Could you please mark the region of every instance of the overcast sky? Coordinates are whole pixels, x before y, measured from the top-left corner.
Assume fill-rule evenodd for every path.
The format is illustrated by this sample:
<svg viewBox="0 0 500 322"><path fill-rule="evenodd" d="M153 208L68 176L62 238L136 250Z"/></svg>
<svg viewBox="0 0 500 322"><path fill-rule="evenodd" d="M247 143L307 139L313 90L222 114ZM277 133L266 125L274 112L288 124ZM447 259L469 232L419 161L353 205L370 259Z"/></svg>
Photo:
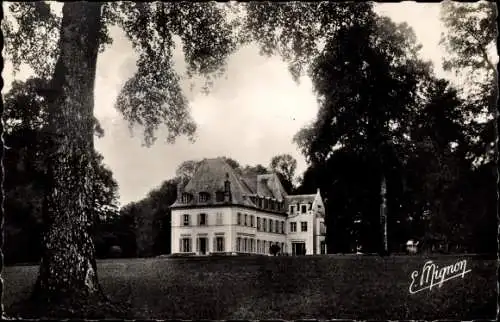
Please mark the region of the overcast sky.
<svg viewBox="0 0 500 322"><path fill-rule="evenodd" d="M133 137L130 133L127 124L114 108L114 103L121 86L134 74L136 57L128 41L119 29L112 29L113 43L98 59L95 98L95 113L105 131L105 137L95 141L96 148L104 155L104 161L112 170L120 188L120 201L122 205L142 199L150 190L158 186L165 180L174 177L176 167L184 160L226 156L245 164L255 165L259 163L267 166L274 155L288 153L298 160L297 174L301 175L306 167L304 158L292 142L293 135L303 126L314 119L318 109L309 78L303 78L298 86L292 79L286 65L278 57L268 58L259 56L257 47L244 47L229 59L226 77L218 81L210 95L188 93L193 117L198 126L196 143L190 143L186 138L179 138L172 146L159 139L152 148L142 147L142 130L138 129ZM392 4L376 4L376 12L389 16L394 22L407 22L414 30L419 41L423 46L421 53L424 58L433 61L438 75L445 76L441 68L441 60L445 51L439 44L440 34L444 30L439 18L440 4L407 2ZM7 85L12 81L8 61L4 75ZM177 52L176 59L180 71L183 67L182 53ZM15 77L21 79L26 78L26 72ZM166 138L159 132L159 138Z"/></svg>

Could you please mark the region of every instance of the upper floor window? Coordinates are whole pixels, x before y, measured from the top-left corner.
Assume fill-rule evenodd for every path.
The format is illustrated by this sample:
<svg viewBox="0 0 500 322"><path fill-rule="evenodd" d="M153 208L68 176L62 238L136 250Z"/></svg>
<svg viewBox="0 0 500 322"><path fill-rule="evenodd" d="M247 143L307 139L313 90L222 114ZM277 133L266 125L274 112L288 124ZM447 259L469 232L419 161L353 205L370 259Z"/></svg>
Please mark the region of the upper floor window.
<svg viewBox="0 0 500 322"><path fill-rule="evenodd" d="M283 220L281 223L281 233L284 234L285 233L284 229L284 225L285 223Z"/></svg>
<svg viewBox="0 0 500 322"><path fill-rule="evenodd" d="M326 227L324 222L320 222L320 234L326 234Z"/></svg>
<svg viewBox="0 0 500 322"><path fill-rule="evenodd" d="M240 225L241 225L242 222L241 213L237 213L237 224Z"/></svg>
<svg viewBox="0 0 500 322"><path fill-rule="evenodd" d="M290 213L293 214L295 209L294 210L294 206L290 206Z"/></svg>
<svg viewBox="0 0 500 322"><path fill-rule="evenodd" d="M248 224L247 217L248 217L246 213L244 216L244 225L247 226Z"/></svg>
<svg viewBox="0 0 500 322"><path fill-rule="evenodd" d="M182 199L182 203L188 203L192 201L193 196L189 193L183 193L182 196L181 201Z"/></svg>
<svg viewBox="0 0 500 322"><path fill-rule="evenodd" d="M290 222L290 232L296 232L297 230L297 223L295 222Z"/></svg>
<svg viewBox="0 0 500 322"><path fill-rule="evenodd" d="M307 232L307 222L301 222L301 231L303 232Z"/></svg>
<svg viewBox="0 0 500 322"><path fill-rule="evenodd" d="M264 208L267 209L269 205L269 201L266 197L264 200Z"/></svg>
<svg viewBox="0 0 500 322"><path fill-rule="evenodd" d="M208 201L210 196L209 193L205 192L200 192L199 195L199 201L202 202L206 202Z"/></svg>
<svg viewBox="0 0 500 322"><path fill-rule="evenodd" d="M312 208L312 202L309 202L309 210L313 209Z"/></svg>
<svg viewBox="0 0 500 322"><path fill-rule="evenodd" d="M266 232L267 228L267 220L265 217L263 220L263 231Z"/></svg>
<svg viewBox="0 0 500 322"><path fill-rule="evenodd" d="M185 226L189 226L190 224L190 215L188 214L184 214L183 217L183 225Z"/></svg>
<svg viewBox="0 0 500 322"><path fill-rule="evenodd" d="M224 192L220 191L217 191L215 195L216 201L217 202L223 202L224 200Z"/></svg>
<svg viewBox="0 0 500 322"><path fill-rule="evenodd" d="M254 215L251 215L250 218L250 226L253 227L255 226L255 220Z"/></svg>
<svg viewBox="0 0 500 322"><path fill-rule="evenodd" d="M301 213L306 213L307 211L307 206L306 205L302 205L301 208Z"/></svg>
<svg viewBox="0 0 500 322"><path fill-rule="evenodd" d="M257 217L257 230L260 231L261 229L261 218L259 217Z"/></svg>
<svg viewBox="0 0 500 322"><path fill-rule="evenodd" d="M273 232L273 220L271 219L269 219L269 232Z"/></svg>
<svg viewBox="0 0 500 322"><path fill-rule="evenodd" d="M275 228L275 233L279 233L279 221L277 220L275 220L275 225L274 230Z"/></svg>
<svg viewBox="0 0 500 322"><path fill-rule="evenodd" d="M222 225L223 223L223 214L221 213L217 213L216 216L216 224L218 225Z"/></svg>
<svg viewBox="0 0 500 322"><path fill-rule="evenodd" d="M207 215L204 213L200 213L199 216L198 224L201 226L207 225Z"/></svg>

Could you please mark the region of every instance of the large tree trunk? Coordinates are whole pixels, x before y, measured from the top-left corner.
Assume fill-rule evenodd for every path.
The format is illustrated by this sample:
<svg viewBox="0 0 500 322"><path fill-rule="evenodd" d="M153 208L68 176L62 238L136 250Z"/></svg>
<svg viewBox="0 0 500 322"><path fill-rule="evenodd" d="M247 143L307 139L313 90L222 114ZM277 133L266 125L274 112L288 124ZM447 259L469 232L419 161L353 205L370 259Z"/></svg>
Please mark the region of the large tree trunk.
<svg viewBox="0 0 500 322"><path fill-rule="evenodd" d="M49 168L47 176L49 187L44 206L44 221L45 229L42 247L43 251L38 279L33 295L35 299L44 303L56 305L63 302L90 298L101 294L97 276L94 245L91 236L91 230L94 219L92 206L93 196L92 186L93 168L91 162L94 149L93 136L94 85L101 24L101 4L85 2L64 3L59 47L60 53L50 88L49 101L49 125L51 141L50 145Z"/></svg>

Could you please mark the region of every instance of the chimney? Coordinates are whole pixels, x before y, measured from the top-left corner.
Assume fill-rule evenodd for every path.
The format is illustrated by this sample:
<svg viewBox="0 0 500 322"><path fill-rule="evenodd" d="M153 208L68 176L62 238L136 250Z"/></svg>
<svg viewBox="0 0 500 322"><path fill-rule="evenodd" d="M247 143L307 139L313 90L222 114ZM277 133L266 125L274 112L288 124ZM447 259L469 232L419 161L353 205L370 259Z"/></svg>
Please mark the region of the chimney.
<svg viewBox="0 0 500 322"><path fill-rule="evenodd" d="M229 174L227 172L226 174L226 178L224 182L224 202L229 203L227 202L231 202L231 190L229 178Z"/></svg>

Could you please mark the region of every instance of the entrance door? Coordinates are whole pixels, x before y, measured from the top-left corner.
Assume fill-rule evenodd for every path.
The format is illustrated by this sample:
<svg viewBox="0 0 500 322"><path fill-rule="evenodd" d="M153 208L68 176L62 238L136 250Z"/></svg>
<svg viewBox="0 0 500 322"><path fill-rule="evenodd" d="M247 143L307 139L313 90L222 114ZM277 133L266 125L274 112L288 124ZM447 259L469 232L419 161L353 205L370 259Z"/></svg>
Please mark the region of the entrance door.
<svg viewBox="0 0 500 322"><path fill-rule="evenodd" d="M207 238L202 237L200 238L199 239L199 250L201 255L206 255L207 253Z"/></svg>
<svg viewBox="0 0 500 322"><path fill-rule="evenodd" d="M320 253L323 254L327 254L326 247L326 243L323 241L321 241L320 246Z"/></svg>
<svg viewBox="0 0 500 322"><path fill-rule="evenodd" d="M305 255L306 253L305 242L292 242L292 255Z"/></svg>

